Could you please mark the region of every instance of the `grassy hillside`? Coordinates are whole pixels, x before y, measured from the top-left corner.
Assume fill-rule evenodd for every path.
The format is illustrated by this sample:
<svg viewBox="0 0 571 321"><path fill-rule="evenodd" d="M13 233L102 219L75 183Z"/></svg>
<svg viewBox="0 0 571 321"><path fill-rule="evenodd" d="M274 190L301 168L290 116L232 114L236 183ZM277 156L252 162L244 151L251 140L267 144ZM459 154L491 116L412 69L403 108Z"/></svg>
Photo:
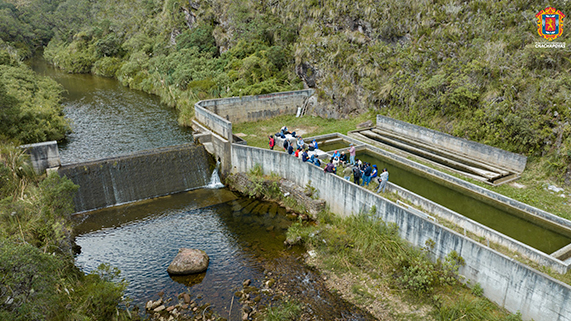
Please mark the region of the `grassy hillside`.
<svg viewBox="0 0 571 321"><path fill-rule="evenodd" d="M368 108L374 109L382 114L530 156L548 155L550 166L560 173L569 171L571 141L569 135L571 79L569 75L571 64L569 49L534 49L535 41L546 41L538 36L535 14L549 4L542 1L360 1L349 3L326 2L322 7L309 1L302 1L282 10L286 16L290 10L300 14L307 13L308 18L301 27L295 53L296 63L313 65L320 77L317 84L322 100L328 100L331 108L347 113ZM565 2L550 4L565 12L571 12L571 6ZM565 32L557 41L565 42L570 32Z"/></svg>
<svg viewBox="0 0 571 321"><path fill-rule="evenodd" d="M2 38L24 53L49 41L44 54L53 64L70 72L91 73L118 78L125 85L160 96L164 102L179 109L181 123L188 124L193 114L193 103L201 99L265 93L277 91L299 89L305 86L316 88L321 102L311 113L326 118L345 118L371 111L540 159L543 170L555 179L571 185L571 102L571 57L569 49L535 48L535 42L547 41L538 35L536 13L548 5L571 15L571 4L566 1L447 1L377 0L333 1L319 0L279 1L224 0L202 1L170 0L100 1L76 0L0 0L0 12L5 18L0 25ZM569 32L565 23L559 42L568 41Z"/></svg>
<svg viewBox="0 0 571 321"><path fill-rule="evenodd" d="M192 104L199 99L263 93L302 88L303 84L317 89L321 103L312 113L317 116L339 118L351 117L369 110L530 156L544 157L545 168L560 179L571 181L570 97L571 89L569 49L535 49L534 42L543 40L537 33L535 13L549 5L569 14L571 5L565 1L550 3L542 1L369 1L317 1L311 0L262 2L218 0L203 2L177 0L91 1L60 1L49 16L54 36L45 51L46 57L56 65L71 72L90 72L120 79L125 85L159 95L166 103L179 109L183 124L192 116ZM566 42L569 37L565 24L563 36L556 40ZM44 2L36 0L29 4Z"/></svg>
<svg viewBox="0 0 571 321"><path fill-rule="evenodd" d="M180 0L100 1L2 1L0 13L5 15L3 39L13 44L40 45L51 39L45 51L46 57L56 65L70 72L88 72L120 79L125 85L159 95L167 103L180 109L183 124L192 116L192 104L199 99L263 93L300 88L304 85L317 88L321 104L312 112L317 116L339 118L349 117L369 110L530 156L543 156L548 170L571 182L570 100L570 49L536 49L533 43L544 40L538 35L535 14L549 4L569 14L571 5L565 1L550 3L543 1L383 1L357 0L352 2L311 0L262 2L221 0L198 2ZM565 42L569 37L565 24L563 35L557 41ZM41 36L32 44L33 35Z"/></svg>

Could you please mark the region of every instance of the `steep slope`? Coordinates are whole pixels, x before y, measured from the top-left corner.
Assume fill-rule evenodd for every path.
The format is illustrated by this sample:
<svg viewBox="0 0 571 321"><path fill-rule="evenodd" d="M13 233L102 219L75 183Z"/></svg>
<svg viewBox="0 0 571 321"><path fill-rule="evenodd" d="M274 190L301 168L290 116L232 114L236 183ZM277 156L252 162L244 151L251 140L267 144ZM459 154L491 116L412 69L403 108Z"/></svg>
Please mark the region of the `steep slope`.
<svg viewBox="0 0 571 321"><path fill-rule="evenodd" d="M368 0L342 1L311 0L241 1L217 0L207 1L161 0L113 1L61 1L48 15L54 36L45 51L45 56L56 65L71 72L88 72L120 79L125 85L159 95L166 103L179 109L182 123L187 123L191 116L193 103L200 99L264 93L310 87L317 89L320 103L311 113L323 117L344 118L372 110L379 113L530 156L547 156L550 171L562 174L570 171L571 151L570 125L571 61L569 48L535 48L535 43L548 41L538 35L536 14L549 5L544 1ZM548 3L564 13L571 13L571 4L566 1ZM563 34L555 41L564 42L570 37L563 23ZM42 0L30 0L29 4L41 8ZM18 10L23 11L26 5L21 3Z"/></svg>

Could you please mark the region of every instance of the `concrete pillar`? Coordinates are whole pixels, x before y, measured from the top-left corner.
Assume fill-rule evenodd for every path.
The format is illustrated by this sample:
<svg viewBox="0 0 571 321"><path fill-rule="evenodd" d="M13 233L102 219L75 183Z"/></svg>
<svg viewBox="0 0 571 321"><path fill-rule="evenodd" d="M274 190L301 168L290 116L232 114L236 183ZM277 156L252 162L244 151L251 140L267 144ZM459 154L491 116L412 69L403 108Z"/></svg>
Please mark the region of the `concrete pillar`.
<svg viewBox="0 0 571 321"><path fill-rule="evenodd" d="M33 167L35 171L38 175L45 173L46 169L51 168L58 168L61 164L61 160L60 160L58 147L56 141L49 141L40 143L30 144L19 146L24 149L30 156L31 162Z"/></svg>

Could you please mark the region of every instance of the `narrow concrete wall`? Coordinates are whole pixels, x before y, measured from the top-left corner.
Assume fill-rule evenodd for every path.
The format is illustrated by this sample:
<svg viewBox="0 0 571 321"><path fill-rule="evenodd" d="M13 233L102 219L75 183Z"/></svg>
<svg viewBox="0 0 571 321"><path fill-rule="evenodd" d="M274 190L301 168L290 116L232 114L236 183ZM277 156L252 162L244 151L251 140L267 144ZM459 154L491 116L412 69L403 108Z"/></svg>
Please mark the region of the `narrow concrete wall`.
<svg viewBox="0 0 571 321"><path fill-rule="evenodd" d="M458 154L496 166L517 173L522 173L526 165L527 157L497 148L464 139L440 132L394 119L377 114L377 127L432 146L438 146L454 152Z"/></svg>
<svg viewBox="0 0 571 321"><path fill-rule="evenodd" d="M568 228L571 228L571 221L510 198L466 181L429 167L412 161L406 158L373 146L366 145L361 147L376 153L392 162L398 162L403 166L415 171L431 177L432 180L439 180L444 184L450 186L455 189L463 190L469 195L475 198L496 206L505 207L512 207Z"/></svg>
<svg viewBox="0 0 571 321"><path fill-rule="evenodd" d="M360 211L367 211L376 205L376 216L387 222L393 222L398 225L400 235L416 247L424 247L427 240L433 240L436 244L432 252L435 258L442 259L452 251L457 251L464 259L467 264L458 271L473 283L480 282L486 297L514 313L520 311L525 320L571 320L571 287L487 247L463 236L435 222L419 216L413 212L389 201L376 194L335 175L323 173L323 169L302 162L298 159L281 152L233 144L232 149L232 159L233 171L246 172L259 163L266 174L274 172L304 187L311 179L311 185L319 191L320 198L326 201L332 212L345 216L354 214Z"/></svg>
<svg viewBox="0 0 571 321"><path fill-rule="evenodd" d="M200 101L195 104L195 116L197 121L204 126L226 139L230 142L232 142L232 123L213 112L201 106L201 105L208 101Z"/></svg>
<svg viewBox="0 0 571 321"><path fill-rule="evenodd" d="M133 154L89 162L61 166L58 171L59 175L67 177L80 186L74 200L76 213L119 204L197 188L204 186L209 182L211 158L202 146L187 144L162 148L139 152Z"/></svg>
<svg viewBox="0 0 571 321"><path fill-rule="evenodd" d="M232 122L249 122L272 118L279 115L288 114L296 114L298 107L302 107L305 101L314 94L314 90L305 90L273 93L264 95L237 97L199 101L196 105L206 109Z"/></svg>
<svg viewBox="0 0 571 321"><path fill-rule="evenodd" d="M193 120L192 126L195 132L204 133L198 135L197 138L200 143L204 144L208 152L212 153L217 161L220 161L220 173L223 175L227 175L231 168L231 150L232 142L216 133L211 131L206 127L199 123ZM205 135L203 139L199 136ZM206 112L210 114L209 110Z"/></svg>
<svg viewBox="0 0 571 321"><path fill-rule="evenodd" d="M460 214L418 195L396 185L389 183L389 190L396 193L413 204L422 208L429 215L433 214L458 226L464 228L464 230L472 233L489 241L503 246L512 251L516 251L523 257L542 265L550 267L559 273L564 274L569 270L569 264L562 261L554 257L537 250L525 244L500 233Z"/></svg>
<svg viewBox="0 0 571 321"><path fill-rule="evenodd" d="M45 173L46 169L51 168L57 167L61 165L57 143L56 141L49 141L40 143L30 144L19 146L24 149L30 156L31 163L35 171L38 175Z"/></svg>

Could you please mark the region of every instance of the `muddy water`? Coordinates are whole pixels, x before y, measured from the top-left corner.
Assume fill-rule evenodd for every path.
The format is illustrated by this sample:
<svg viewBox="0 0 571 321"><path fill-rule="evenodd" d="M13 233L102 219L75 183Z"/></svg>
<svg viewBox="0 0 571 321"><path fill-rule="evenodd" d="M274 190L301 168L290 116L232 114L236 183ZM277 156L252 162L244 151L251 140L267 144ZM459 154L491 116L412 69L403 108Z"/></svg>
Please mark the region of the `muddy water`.
<svg viewBox="0 0 571 321"><path fill-rule="evenodd" d="M313 314L314 320L368 320L372 318L327 291L321 282L319 275L304 266L301 257L304 251L299 248L286 248L284 244L286 230L291 225L284 210L275 204L240 197L225 189L202 189L97 211L76 217L76 242L82 249L76 260L77 264L87 272L93 271L102 263L108 263L121 270L121 276L129 282L126 294L133 299L133 303L142 307L147 299L158 299L157 292L164 291L166 297L176 298L178 293L189 293L200 304L210 303L213 311L224 317L231 316L231 320L241 320L237 297L231 314L229 310L235 292L242 288L242 282L246 279L252 279L252 286L261 287L264 279L264 272L270 271L275 278L287 282L287 287ZM208 270L204 273L190 277L170 277L166 269L181 247L204 249L211 259Z"/></svg>
<svg viewBox="0 0 571 321"><path fill-rule="evenodd" d="M94 159L99 159L144 150L192 142L192 130L178 126L175 110L161 103L158 97L152 96L140 91L130 90L114 79L81 74L68 74L47 64L40 56L28 61L31 68L39 74L53 78L64 87L64 113L71 123L73 132L68 135L66 142L59 144L60 156L63 164L79 162Z"/></svg>

